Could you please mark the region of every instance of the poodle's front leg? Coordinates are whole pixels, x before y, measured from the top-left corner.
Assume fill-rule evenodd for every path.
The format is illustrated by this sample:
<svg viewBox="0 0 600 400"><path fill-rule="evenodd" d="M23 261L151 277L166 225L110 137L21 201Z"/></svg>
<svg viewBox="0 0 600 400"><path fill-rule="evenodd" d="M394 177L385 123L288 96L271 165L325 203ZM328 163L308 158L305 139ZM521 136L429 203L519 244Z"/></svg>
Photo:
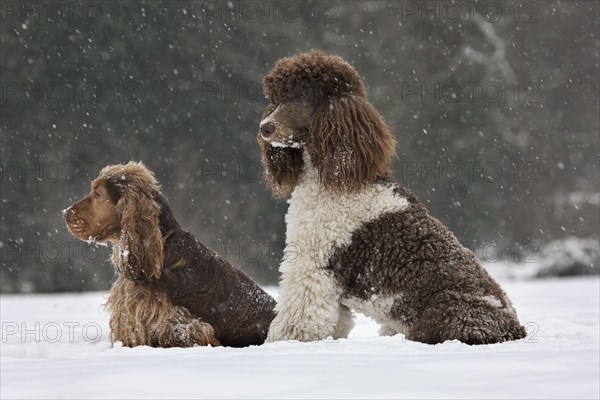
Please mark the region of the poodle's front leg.
<svg viewBox="0 0 600 400"><path fill-rule="evenodd" d="M276 307L277 315L271 324L266 342L271 342L283 340L312 341L325 339L331 336L335 336L340 317L341 306L339 302L339 295L332 277L330 273L321 269L315 269L309 272L299 273L295 271L284 272L282 276L280 297Z"/></svg>
<svg viewBox="0 0 600 400"><path fill-rule="evenodd" d="M338 322L333 337L334 339L347 338L350 332L354 326L354 321L352 311L351 309L344 305L340 305L340 309Z"/></svg>

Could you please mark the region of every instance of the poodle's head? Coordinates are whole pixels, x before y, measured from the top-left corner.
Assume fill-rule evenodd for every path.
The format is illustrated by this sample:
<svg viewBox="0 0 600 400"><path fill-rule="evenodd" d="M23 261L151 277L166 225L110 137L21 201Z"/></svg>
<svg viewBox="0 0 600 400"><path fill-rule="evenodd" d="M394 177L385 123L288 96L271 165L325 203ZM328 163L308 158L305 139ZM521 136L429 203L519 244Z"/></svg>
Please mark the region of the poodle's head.
<svg viewBox="0 0 600 400"><path fill-rule="evenodd" d="M302 153L307 152L313 165L318 171L321 185L327 189L341 193L354 192L375 181L390 170L395 147L395 141L384 119L368 101L363 81L355 69L339 56L329 56L318 50L279 60L264 79L263 90L270 102L265 111L259 129L258 140L262 150L262 159L266 169L266 178L274 194L278 196L287 196L299 182L304 162Z"/></svg>

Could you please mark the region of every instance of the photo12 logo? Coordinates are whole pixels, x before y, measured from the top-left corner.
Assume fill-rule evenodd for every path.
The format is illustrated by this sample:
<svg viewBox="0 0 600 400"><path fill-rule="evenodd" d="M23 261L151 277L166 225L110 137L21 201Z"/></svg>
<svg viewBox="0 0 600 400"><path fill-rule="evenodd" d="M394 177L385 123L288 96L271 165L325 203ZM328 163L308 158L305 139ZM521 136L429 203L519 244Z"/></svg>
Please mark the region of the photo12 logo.
<svg viewBox="0 0 600 400"><path fill-rule="evenodd" d="M205 82L203 81L201 85L201 97L203 102L219 102L227 104L233 104L242 101L253 103L263 100L262 90L261 86L254 82L245 82L241 83L237 82Z"/></svg>
<svg viewBox="0 0 600 400"><path fill-rule="evenodd" d="M334 23L338 22L339 9L339 4L332 1L316 1L312 2L302 1L287 1L283 2L273 1L213 1L202 3L202 23L212 23L216 22L223 23L241 22L252 23L272 23L276 22L295 23L308 19L312 22L320 23Z"/></svg>
<svg viewBox="0 0 600 400"><path fill-rule="evenodd" d="M98 246L91 246L86 243L78 241L36 241L14 240L5 240L0 243L0 260L3 264L8 265L15 263L21 264L32 263L41 263L41 262L53 264L58 263L66 263L71 264L80 259L87 263L101 263L105 261L107 257L100 250Z"/></svg>
<svg viewBox="0 0 600 400"><path fill-rule="evenodd" d="M243 261L247 263L258 263L268 265L277 265L281 260L281 255L283 252L283 260L294 261L300 257L302 250L299 246L294 243L276 242L260 242L250 241L248 242L206 242L205 245L213 251L223 256L232 262L237 263Z"/></svg>
<svg viewBox="0 0 600 400"><path fill-rule="evenodd" d="M449 82L434 82L430 83L420 82L402 82L401 89L401 94L402 102L407 103L424 103L428 102L443 103L466 103L483 104L496 103L502 101L514 104L531 104L540 102L537 96L539 88L538 84L534 82L528 82L523 84L513 83L507 85L500 82L461 82L451 81Z"/></svg>
<svg viewBox="0 0 600 400"><path fill-rule="evenodd" d="M2 322L2 343L54 343L63 342L74 343L78 342L97 343L102 339L103 331L99 323L95 322L88 322L84 323L76 322L48 322L44 323L38 322Z"/></svg>
<svg viewBox="0 0 600 400"><path fill-rule="evenodd" d="M539 7L537 3L532 1L523 2L493 1L399 1L402 22L406 22L411 19L416 19L421 22L433 22L456 23L473 22L477 18L481 18L488 23L497 23L503 20L509 20L515 23L535 23L539 22Z"/></svg>
<svg viewBox="0 0 600 400"><path fill-rule="evenodd" d="M263 176L262 163L255 163L251 162L247 163L239 163L235 162L231 163L223 163L206 161L201 164L196 174L200 176L202 183L238 183L242 182L251 183L260 183Z"/></svg>
<svg viewBox="0 0 600 400"><path fill-rule="evenodd" d="M0 19L1 23L17 22L21 24L23 29L30 29L29 24L40 24L73 23L81 21L91 24L107 19L113 22L134 23L141 22L144 16L143 3L138 1L120 1L116 0L100 1L18 1L5 0L0 3Z"/></svg>
<svg viewBox="0 0 600 400"><path fill-rule="evenodd" d="M102 167L95 163L83 163L76 161L50 162L27 162L10 161L2 163L0 168L1 180L2 184L37 184L66 182L71 183L79 182L88 183L95 179Z"/></svg>
<svg viewBox="0 0 600 400"><path fill-rule="evenodd" d="M97 103L103 101L114 103L140 103L140 84L134 81L120 82L88 82L84 83L72 81L54 82L42 82L38 81L30 82L13 82L7 81L0 84L0 100L2 104L72 104L84 102L91 103Z"/></svg>
<svg viewBox="0 0 600 400"><path fill-rule="evenodd" d="M462 161L464 162L449 162L445 163L437 162L430 163L426 162L401 162L400 167L401 183L408 183L418 181L422 183L433 182L439 183L442 182L454 183L459 182L477 182L494 183L501 182L503 177L515 183L538 183L540 180L540 172L536 163L532 162L518 163L513 163L508 168L496 162Z"/></svg>
<svg viewBox="0 0 600 400"><path fill-rule="evenodd" d="M535 242L530 242L523 244L517 243L513 243L505 247L495 242L481 242L474 240L476 241L468 241L463 243L464 247L470 250L482 261L488 263L495 263L504 260L509 260L515 263L525 263L523 264L539 263L539 247Z"/></svg>

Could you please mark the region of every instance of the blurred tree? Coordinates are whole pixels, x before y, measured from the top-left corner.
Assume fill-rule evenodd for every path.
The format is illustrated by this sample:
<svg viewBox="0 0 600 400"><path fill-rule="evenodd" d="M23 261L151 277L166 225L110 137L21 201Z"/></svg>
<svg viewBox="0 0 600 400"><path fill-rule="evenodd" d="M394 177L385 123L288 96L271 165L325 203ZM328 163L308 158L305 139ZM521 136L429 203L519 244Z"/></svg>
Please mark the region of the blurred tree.
<svg viewBox="0 0 600 400"><path fill-rule="evenodd" d="M255 137L265 101L260 90L262 77L280 57L316 48L343 56L364 76L371 100L392 126L399 144L395 170L399 182L414 189L434 214L455 231L462 243L498 242L503 250L514 244L541 243L569 236L597 238L599 221L598 132L598 2L545 2L503 3L500 16L483 1L473 11L455 2L245 2L149 1L56 3L4 1L0 10L0 68L2 89L0 119L2 177L0 235L2 258L0 289L4 292L27 291L97 290L109 287L113 275L106 248L95 249L70 237L59 211L84 195L101 166L111 163L141 160L154 170L182 226L262 283L275 283L283 246L285 201L273 199L260 180L260 159ZM452 3L461 10L457 18L452 13Z"/></svg>

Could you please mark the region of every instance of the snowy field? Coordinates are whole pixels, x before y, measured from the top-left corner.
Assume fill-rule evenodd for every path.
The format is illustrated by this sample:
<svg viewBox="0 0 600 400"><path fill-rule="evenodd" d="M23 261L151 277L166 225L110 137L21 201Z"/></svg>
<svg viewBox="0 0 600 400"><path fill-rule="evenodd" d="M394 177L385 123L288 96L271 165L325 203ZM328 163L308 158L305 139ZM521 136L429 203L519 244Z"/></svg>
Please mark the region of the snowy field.
<svg viewBox="0 0 600 400"><path fill-rule="evenodd" d="M124 348L117 344L113 347L108 340L108 315L98 306L105 300L102 293L41 295L5 295L0 297L2 326L0 398L17 398L340 398L599 398L599 293L600 283L597 277L559 280L505 281L503 285L516 306L521 321L528 326L530 337L524 341L472 347L454 341L434 346L405 341L403 337L377 337L377 325L361 315L349 339L335 342L298 343L283 342L244 349L222 348L159 349L144 347Z"/></svg>

